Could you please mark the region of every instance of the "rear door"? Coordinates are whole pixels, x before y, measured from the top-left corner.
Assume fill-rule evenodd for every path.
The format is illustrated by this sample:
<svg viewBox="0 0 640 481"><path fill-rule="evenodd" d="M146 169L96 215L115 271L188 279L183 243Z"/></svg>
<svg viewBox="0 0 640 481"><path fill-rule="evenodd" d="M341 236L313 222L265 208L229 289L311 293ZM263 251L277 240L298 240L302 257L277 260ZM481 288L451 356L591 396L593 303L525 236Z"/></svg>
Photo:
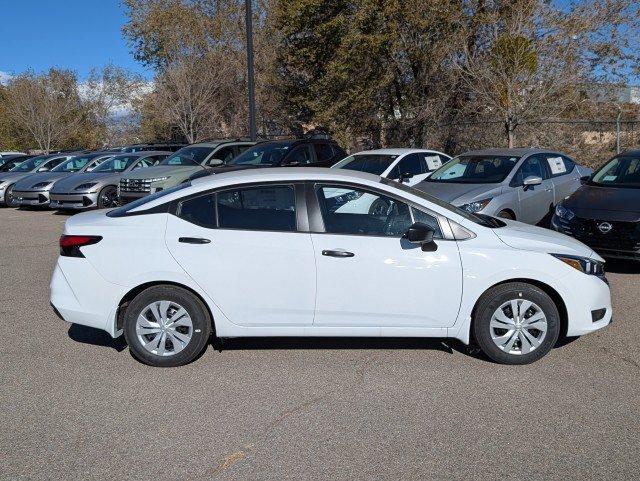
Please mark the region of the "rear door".
<svg viewBox="0 0 640 481"><path fill-rule="evenodd" d="M523 161L515 175L510 185L517 190L519 205L519 212L517 215L517 220L531 224L537 224L550 213L551 209L554 204L554 186L550 176L550 172L546 162L546 158L541 155L531 155ZM533 186L524 187L524 180L531 176L536 176L542 178L542 184Z"/></svg>
<svg viewBox="0 0 640 481"><path fill-rule="evenodd" d="M240 326L310 326L313 320L316 290L316 269L311 237L306 228L306 209L296 195L297 186L293 184L265 184L257 186L241 186L212 193L203 194L181 201L177 215L168 216L166 243L172 255L183 268L208 295L230 321Z"/></svg>

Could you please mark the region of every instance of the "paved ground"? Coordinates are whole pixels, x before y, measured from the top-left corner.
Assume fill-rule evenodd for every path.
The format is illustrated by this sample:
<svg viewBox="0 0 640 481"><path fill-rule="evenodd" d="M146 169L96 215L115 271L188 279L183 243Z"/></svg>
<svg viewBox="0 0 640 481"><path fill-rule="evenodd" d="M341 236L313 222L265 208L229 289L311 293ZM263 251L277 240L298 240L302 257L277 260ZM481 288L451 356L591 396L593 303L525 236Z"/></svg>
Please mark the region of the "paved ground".
<svg viewBox="0 0 640 481"><path fill-rule="evenodd" d="M0 208L0 316L3 325L0 354L0 479L129 479L170 480L211 479L244 480L267 479L446 479L585 478L629 479L636 476L640 465L639 353L640 270L618 265L609 275L614 293L615 324L606 330L559 347L539 363L521 367L505 367L466 355L458 344L424 340L246 340L229 343L221 352L211 347L199 361L178 369L153 369L134 361L123 342L96 331L61 322L48 307L48 282L57 253L57 240L66 217L45 212L22 212Z"/></svg>

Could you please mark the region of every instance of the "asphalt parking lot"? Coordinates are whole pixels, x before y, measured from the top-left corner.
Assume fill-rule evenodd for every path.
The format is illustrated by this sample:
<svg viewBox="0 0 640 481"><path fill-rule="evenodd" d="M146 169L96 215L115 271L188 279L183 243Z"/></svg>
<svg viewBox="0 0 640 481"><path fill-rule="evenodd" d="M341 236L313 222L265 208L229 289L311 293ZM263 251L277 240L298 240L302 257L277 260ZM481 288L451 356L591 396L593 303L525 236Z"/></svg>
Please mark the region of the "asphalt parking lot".
<svg viewBox="0 0 640 481"><path fill-rule="evenodd" d="M519 479L529 478L562 479L592 478L627 479L636 477L640 464L640 354L640 267L616 265L608 275L613 289L615 323L607 329L555 348L546 358L529 366L502 366L466 354L460 345L445 340L299 339L236 340L208 350L196 363L172 370L146 367L132 358L123 340L84 327L66 324L55 316L48 305L48 285L57 254L57 241L67 216L43 212L0 209L0 278L2 333L0 411L0 475L2 479L128 479L179 480L214 479L252 480L261 479Z"/></svg>

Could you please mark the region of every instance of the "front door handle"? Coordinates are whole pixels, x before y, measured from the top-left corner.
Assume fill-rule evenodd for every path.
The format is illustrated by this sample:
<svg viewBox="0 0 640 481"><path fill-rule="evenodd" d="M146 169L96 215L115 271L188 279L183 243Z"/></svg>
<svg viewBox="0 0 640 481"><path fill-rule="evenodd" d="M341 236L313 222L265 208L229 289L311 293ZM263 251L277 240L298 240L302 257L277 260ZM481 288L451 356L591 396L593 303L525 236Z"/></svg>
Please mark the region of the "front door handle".
<svg viewBox="0 0 640 481"><path fill-rule="evenodd" d="M354 253L342 250L323 250L322 253L323 257L324 256L343 258L354 257L355 255Z"/></svg>
<svg viewBox="0 0 640 481"><path fill-rule="evenodd" d="M177 240L181 243L196 244L207 244L211 242L211 240L209 239L204 238L186 237L181 237Z"/></svg>

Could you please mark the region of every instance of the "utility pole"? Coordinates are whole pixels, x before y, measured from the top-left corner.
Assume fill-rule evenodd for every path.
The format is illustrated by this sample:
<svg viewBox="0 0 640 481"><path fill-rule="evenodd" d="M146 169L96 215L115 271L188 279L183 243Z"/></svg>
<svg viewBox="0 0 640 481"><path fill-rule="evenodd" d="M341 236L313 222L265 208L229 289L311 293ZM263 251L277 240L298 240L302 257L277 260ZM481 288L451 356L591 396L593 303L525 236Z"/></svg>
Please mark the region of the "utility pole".
<svg viewBox="0 0 640 481"><path fill-rule="evenodd" d="M252 0L245 0L246 20L246 27L247 71L248 91L249 113L249 131L251 140L255 141L257 138L255 103L254 70L253 47L252 11Z"/></svg>
<svg viewBox="0 0 640 481"><path fill-rule="evenodd" d="M618 112L618 114L616 120L616 154L619 154L621 149L620 143L621 129L620 121L622 112L621 111L619 107Z"/></svg>

